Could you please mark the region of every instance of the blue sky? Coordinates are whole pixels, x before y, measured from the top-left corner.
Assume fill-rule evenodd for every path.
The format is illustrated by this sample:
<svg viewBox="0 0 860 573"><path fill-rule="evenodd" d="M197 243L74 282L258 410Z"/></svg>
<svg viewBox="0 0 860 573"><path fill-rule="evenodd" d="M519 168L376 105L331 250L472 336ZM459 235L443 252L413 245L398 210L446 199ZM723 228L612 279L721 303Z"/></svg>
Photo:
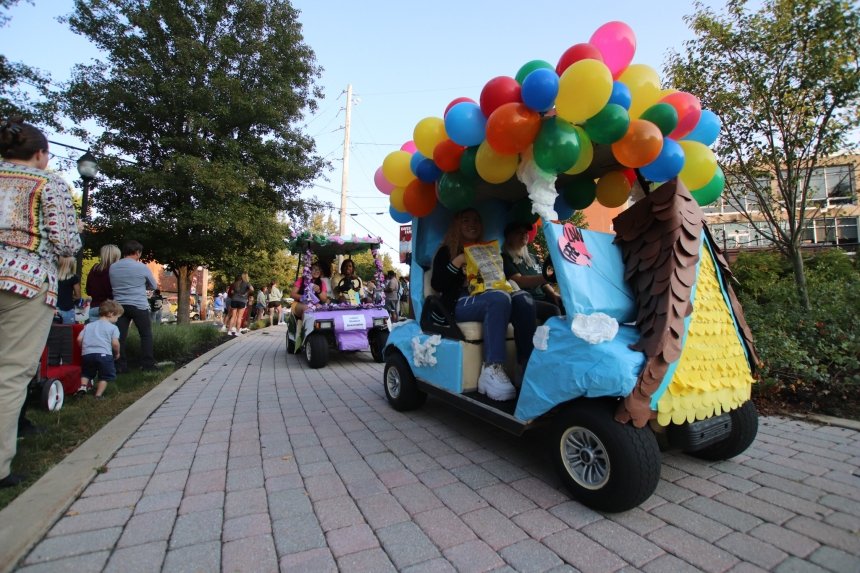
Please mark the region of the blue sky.
<svg viewBox="0 0 860 573"><path fill-rule="evenodd" d="M515 75L521 65L536 58L555 63L568 46L588 40L595 29L607 21L620 20L631 26L639 41L633 62L647 64L660 71L668 50L681 50L691 34L682 18L692 12L692 2L677 0L588 2L572 0L532 0L524 3L505 0L439 0L435 2L296 0L292 4L299 10L306 43L310 45L324 71L319 83L326 94L315 114L308 117L306 131L316 139L318 152L331 162L331 169L304 193L331 202L339 210L343 152L345 89L351 83L354 93L348 190L347 233L380 235L390 247L397 249L397 225L388 215L388 199L373 186L373 174L386 155L411 139L415 124L426 116L441 116L449 101L462 95L477 100L484 83L498 75ZM69 78L72 66L100 56L87 40L72 33L56 17L71 13L72 0L36 0L35 7L23 1L10 11L11 20L0 34L0 53L49 72L57 84ZM80 144L65 134L50 138L71 144ZM704 3L720 9L723 3L711 0Z"/></svg>

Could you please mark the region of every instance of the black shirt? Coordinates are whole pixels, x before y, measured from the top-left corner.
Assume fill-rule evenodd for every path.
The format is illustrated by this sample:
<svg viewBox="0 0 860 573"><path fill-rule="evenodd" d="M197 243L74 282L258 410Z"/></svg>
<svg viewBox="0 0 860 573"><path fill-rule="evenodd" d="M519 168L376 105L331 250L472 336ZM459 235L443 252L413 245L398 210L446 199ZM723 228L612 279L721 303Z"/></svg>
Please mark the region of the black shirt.
<svg viewBox="0 0 860 573"><path fill-rule="evenodd" d="M63 311L68 311L73 309L75 304L73 289L75 285L80 283L80 277L77 275L73 275L72 277L58 281L57 308Z"/></svg>

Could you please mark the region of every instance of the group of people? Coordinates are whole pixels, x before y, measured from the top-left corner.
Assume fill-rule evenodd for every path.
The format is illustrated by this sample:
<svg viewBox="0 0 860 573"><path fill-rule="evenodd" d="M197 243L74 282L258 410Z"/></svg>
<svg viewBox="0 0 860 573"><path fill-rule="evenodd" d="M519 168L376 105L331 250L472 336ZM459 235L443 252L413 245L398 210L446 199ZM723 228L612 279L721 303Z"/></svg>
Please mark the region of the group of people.
<svg viewBox="0 0 860 573"><path fill-rule="evenodd" d="M276 281L272 281L269 285L263 287L257 292L251 283L247 273L242 273L237 275L226 291L216 296L213 304L216 320L222 321L224 330L231 336L238 336L247 331L246 325L248 321L263 320L268 316L270 326L281 322L283 294Z"/></svg>
<svg viewBox="0 0 860 573"><path fill-rule="evenodd" d="M431 285L440 295L441 302L457 322L481 322L483 326L483 363L478 382L478 391L495 400L510 400L516 396L516 388L503 368L506 356L505 345L508 323L513 324L518 366L523 370L533 349L533 338L538 321L561 314L561 299L544 277L538 264L527 248L530 225L522 223L511 223L504 230L505 241L500 254L506 279L518 287L511 292L493 289L471 294L467 287L465 247L470 244L482 241L484 228L480 214L476 209L466 209L456 213L433 260Z"/></svg>
<svg viewBox="0 0 860 573"><path fill-rule="evenodd" d="M324 273L322 261L314 261L311 266L309 279L302 275L293 285L291 296L296 302L293 303L292 314L296 319L302 319L309 303L319 303L338 302L352 304L364 303L385 305L393 322L398 321L401 315L401 301L404 291L404 279L399 279L393 270L388 271L382 284L377 285L371 280L363 281L357 276L354 261L346 258L340 265L340 276L335 278L333 287L330 274ZM310 301L305 297L307 284L310 283Z"/></svg>

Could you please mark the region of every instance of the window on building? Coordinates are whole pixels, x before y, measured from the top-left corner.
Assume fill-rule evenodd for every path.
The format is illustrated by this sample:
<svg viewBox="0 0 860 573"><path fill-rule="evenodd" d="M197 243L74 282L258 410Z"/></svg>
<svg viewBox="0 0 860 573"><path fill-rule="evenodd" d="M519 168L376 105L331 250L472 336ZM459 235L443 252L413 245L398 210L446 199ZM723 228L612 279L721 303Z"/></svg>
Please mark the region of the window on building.
<svg viewBox="0 0 860 573"><path fill-rule="evenodd" d="M858 243L858 218L854 217L820 217L810 222L808 227L804 231L804 242L820 244L854 244Z"/></svg>
<svg viewBox="0 0 860 573"><path fill-rule="evenodd" d="M825 206L855 203L855 193L851 165L836 165L815 168L810 178L809 199L815 205Z"/></svg>
<svg viewBox="0 0 860 573"><path fill-rule="evenodd" d="M703 210L706 214L734 214L742 212L751 213L760 211L758 198L754 191L750 191L741 196L733 196L744 191L746 187L746 180L738 176L728 175L726 188L719 201L705 207ZM770 192L771 180L769 176L761 176L756 179L755 183L759 189L768 193ZM734 190L734 195L729 191Z"/></svg>

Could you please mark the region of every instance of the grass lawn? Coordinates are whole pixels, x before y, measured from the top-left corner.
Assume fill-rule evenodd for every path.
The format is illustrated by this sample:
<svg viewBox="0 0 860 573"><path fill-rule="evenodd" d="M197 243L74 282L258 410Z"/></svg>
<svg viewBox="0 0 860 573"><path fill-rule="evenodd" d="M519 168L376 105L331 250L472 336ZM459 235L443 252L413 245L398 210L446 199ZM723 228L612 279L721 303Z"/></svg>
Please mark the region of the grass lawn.
<svg viewBox="0 0 860 573"><path fill-rule="evenodd" d="M228 339L211 324L197 324L185 325L160 325L153 328L155 357L157 362L172 362L156 371L144 372L134 369L126 374L119 375L116 381L109 384L103 400L95 400L91 394L84 396L67 396L61 411L53 413L42 410L35 403L28 407L27 416L32 422L44 429L44 433L19 439L17 453L12 465L13 473L26 474L28 479L18 487L0 489L0 509L2 509L78 446L94 434L113 418L166 378L180 366ZM139 340L135 329L131 329L126 347L130 365L136 364L139 353Z"/></svg>

